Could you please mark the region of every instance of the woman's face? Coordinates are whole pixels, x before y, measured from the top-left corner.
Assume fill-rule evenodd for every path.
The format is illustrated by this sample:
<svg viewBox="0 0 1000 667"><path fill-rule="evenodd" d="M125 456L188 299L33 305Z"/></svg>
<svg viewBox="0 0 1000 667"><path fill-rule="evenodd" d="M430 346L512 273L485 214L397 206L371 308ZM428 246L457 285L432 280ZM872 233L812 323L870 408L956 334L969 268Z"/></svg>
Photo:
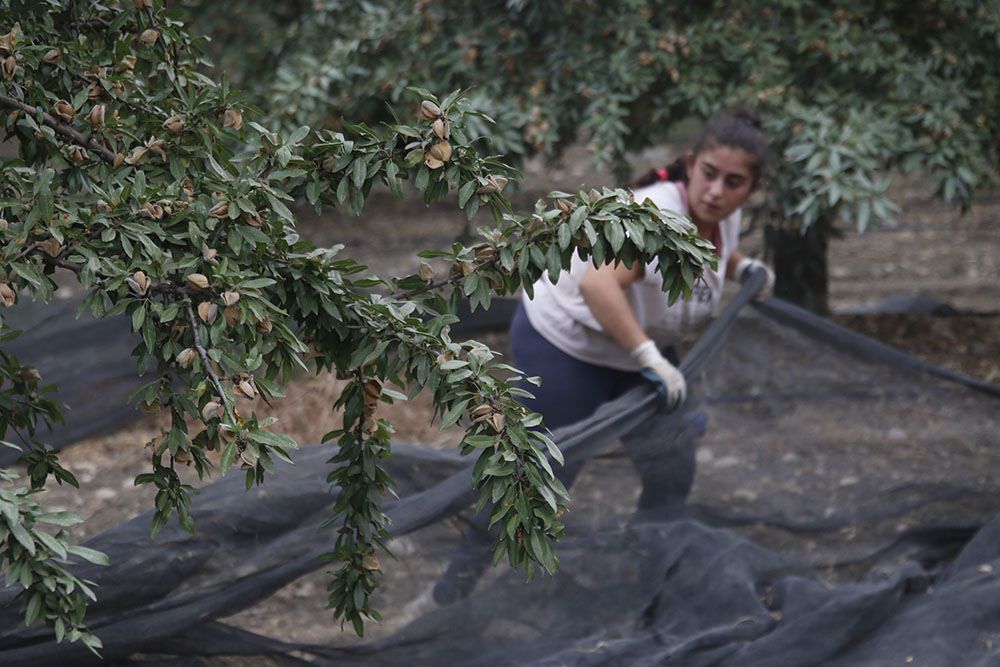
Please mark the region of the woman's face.
<svg viewBox="0 0 1000 667"><path fill-rule="evenodd" d="M696 155L690 154L687 159L688 177L688 198L691 217L697 225L712 227L730 215L746 201L755 189L756 184L753 171L754 158L743 149L724 146L717 146L703 150Z"/></svg>

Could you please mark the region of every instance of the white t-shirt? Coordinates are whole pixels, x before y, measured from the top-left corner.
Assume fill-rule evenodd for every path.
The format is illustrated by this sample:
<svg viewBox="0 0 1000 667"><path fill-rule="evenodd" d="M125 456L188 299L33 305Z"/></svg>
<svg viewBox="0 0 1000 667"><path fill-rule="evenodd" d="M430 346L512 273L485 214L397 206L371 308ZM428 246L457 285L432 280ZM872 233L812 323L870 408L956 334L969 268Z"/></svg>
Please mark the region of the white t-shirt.
<svg viewBox="0 0 1000 667"><path fill-rule="evenodd" d="M557 282L553 284L545 274L533 286L534 298L523 297L526 313L531 324L545 339L574 358L597 365L623 370L639 370L638 363L604 331L583 299L579 287L582 276L594 266L574 255L570 269L561 273ZM625 288L626 297L641 328L661 348L674 344L687 332L703 323L713 315L721 298L727 262L739 241L741 212L738 208L734 213L720 222L721 253L717 271L707 268L693 289L690 300L680 299L668 307L657 259L647 265L643 279L635 282ZM689 214L685 186L675 182L658 182L634 191L636 201L652 200L659 208Z"/></svg>

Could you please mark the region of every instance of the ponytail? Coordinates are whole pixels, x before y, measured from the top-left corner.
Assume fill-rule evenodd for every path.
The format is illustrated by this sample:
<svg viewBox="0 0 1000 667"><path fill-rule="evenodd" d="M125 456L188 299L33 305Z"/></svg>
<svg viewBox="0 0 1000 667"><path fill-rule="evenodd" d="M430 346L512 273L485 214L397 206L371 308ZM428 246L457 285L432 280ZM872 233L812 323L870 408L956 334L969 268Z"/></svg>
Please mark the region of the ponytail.
<svg viewBox="0 0 1000 667"><path fill-rule="evenodd" d="M767 138L763 131L762 124L756 112L747 107L733 112L720 114L710 121L699 136L692 149L693 153L697 155L704 150L720 146L739 148L751 156L752 160L751 168L755 182L759 182L766 169L769 147ZM637 188L664 181L681 181L686 183L688 179L685 159L682 155L665 168L651 169L636 180L632 187Z"/></svg>
<svg viewBox="0 0 1000 667"><path fill-rule="evenodd" d="M664 182L668 181L675 182L680 181L686 183L687 179L686 162L683 155L667 166L657 169L650 169L636 180L631 187L636 188L644 187L659 182Z"/></svg>

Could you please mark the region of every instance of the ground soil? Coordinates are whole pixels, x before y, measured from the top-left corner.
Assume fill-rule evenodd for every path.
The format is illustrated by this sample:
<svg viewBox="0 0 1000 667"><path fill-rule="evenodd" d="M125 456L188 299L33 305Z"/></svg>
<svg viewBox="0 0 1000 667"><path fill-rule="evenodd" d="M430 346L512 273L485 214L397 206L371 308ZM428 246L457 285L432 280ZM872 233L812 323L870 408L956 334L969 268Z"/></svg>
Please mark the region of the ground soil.
<svg viewBox="0 0 1000 667"><path fill-rule="evenodd" d="M917 182L897 186L903 208L897 228L846 234L831 245L831 304L839 322L946 367L990 381L1000 382L1000 197L992 194L965 216L946 205L929 200ZM447 245L463 230L464 221L450 202L428 207L415 200L400 201L377 193L362 220L331 214L321 219L303 211L302 233L320 244L345 243L349 252L385 276L412 272L417 267L416 250ZM88 519L79 536L94 534L151 507L150 492L133 487L132 479L146 468L149 457L142 444L157 434L161 422L148 416L122 432L81 442L65 450L61 461L78 475L84 490L57 489L48 493L47 503L78 512ZM341 631L324 608L326 575L321 572L293 583L267 601L228 620L248 629L284 639L323 642ZM314 443L337 424L331 408L341 383L326 377L295 383L275 409L284 430L303 443ZM608 182L608 177L590 174L585 160L573 155L562 166L531 165L527 182L530 188L514 194L515 204L522 209L550 189L573 189L585 180ZM459 432L438 430L431 421L432 410L428 399L419 396L415 401L390 407L386 415L395 422L399 439L440 447L455 446ZM846 311L869 308L898 293L921 293L951 306L958 312L947 317L924 314L846 314ZM745 238L744 247L752 255L761 249L759 229ZM488 340L501 350L506 345L502 334ZM408 615L399 610L382 610L401 621ZM912 460L914 466L933 466L934 460ZM654 151L639 160L654 161L663 156ZM712 466L705 466L698 475L712 475ZM389 620L385 632L398 624ZM724 457L727 452L715 451L714 457Z"/></svg>

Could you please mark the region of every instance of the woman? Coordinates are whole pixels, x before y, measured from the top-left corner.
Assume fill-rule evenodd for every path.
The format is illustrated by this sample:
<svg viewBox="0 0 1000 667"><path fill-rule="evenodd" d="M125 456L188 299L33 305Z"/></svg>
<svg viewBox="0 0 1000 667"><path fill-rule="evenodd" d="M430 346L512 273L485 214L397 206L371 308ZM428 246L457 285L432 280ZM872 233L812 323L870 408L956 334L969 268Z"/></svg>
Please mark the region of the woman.
<svg viewBox="0 0 1000 667"><path fill-rule="evenodd" d="M673 345L686 333L713 315L727 275L740 280L756 265L767 270L769 280L762 293L770 288L773 275L759 261L746 258L736 249L740 231L740 208L761 184L769 146L755 115L749 112L721 115L709 123L692 150L670 167L644 179L634 193L637 200L650 199L660 207L688 214L703 237L713 242L719 258L717 270L707 270L688 299L668 305L656 261L648 265L607 265L597 268L575 256L570 269L553 284L545 276L534 284L534 297L520 303L511 325L511 351L515 365L528 376L541 376L542 386L525 386L536 398L523 400L528 407L542 414L547 427L556 428L589 417L598 406L648 379L654 382L666 400L667 413L642 425L622 440L644 483L638 509L658 512L684 503L694 476L694 443L704 431L708 417L691 406L686 412L675 411L685 401L686 386ZM467 596L489 563L488 511L475 516L466 535L468 545L451 562L434 589L434 598L443 605ZM582 466L578 463L561 467L556 474L568 488Z"/></svg>
<svg viewBox="0 0 1000 667"><path fill-rule="evenodd" d="M657 384L671 411L684 402L686 386L673 345L685 334L711 317L718 303L726 276L743 279L752 267L762 267L769 275L763 293L773 284L773 274L759 261L745 257L736 249L740 231L740 208L762 183L769 145L755 114L745 111L716 117L707 125L692 150L670 167L644 179L634 193L637 200L651 199L657 206L689 215L700 235L714 243L718 257L718 270L707 269L688 298L668 305L657 263L595 266L576 257L569 271L554 284L544 276L534 286L534 298L522 300L511 325L511 350L515 365L529 376L541 376L543 386L528 388L536 397L524 402L543 416L547 427L556 428L589 416L601 404L616 397L646 378Z"/></svg>

